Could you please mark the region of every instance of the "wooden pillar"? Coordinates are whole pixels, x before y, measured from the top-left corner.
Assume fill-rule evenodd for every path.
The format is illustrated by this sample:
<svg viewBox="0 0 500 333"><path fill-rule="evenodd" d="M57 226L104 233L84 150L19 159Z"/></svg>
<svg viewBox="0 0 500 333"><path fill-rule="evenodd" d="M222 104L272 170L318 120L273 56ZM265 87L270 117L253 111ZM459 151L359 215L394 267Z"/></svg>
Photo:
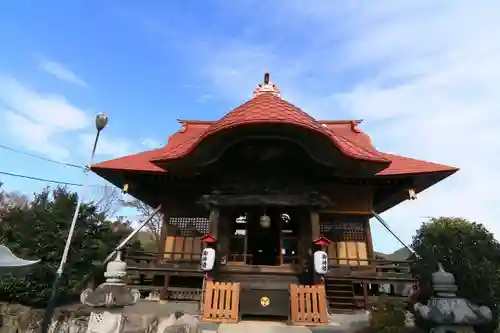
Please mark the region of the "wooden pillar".
<svg viewBox="0 0 500 333"><path fill-rule="evenodd" d="M216 263L214 268L211 272L211 276L213 280L218 280L219 274L220 265L222 257L221 258L222 253L221 252L224 245L225 244L221 244L219 234L219 219L220 219L218 207L211 207L209 218L209 232L217 239L217 243L215 244L216 254Z"/></svg>
<svg viewBox="0 0 500 333"><path fill-rule="evenodd" d="M280 266L284 264L284 259L283 250L284 246L283 233L283 226L284 222L283 219L279 219L280 223L279 224L278 230L279 234L279 262ZM245 251L246 253L246 248Z"/></svg>
<svg viewBox="0 0 500 333"><path fill-rule="evenodd" d="M367 218L364 224L365 234L367 246L367 252L368 260L369 258L368 264L372 264L374 262L371 260L375 259L374 254L373 242L371 234L371 228L369 218Z"/></svg>
<svg viewBox="0 0 500 333"><path fill-rule="evenodd" d="M368 289L366 280L364 280L362 281L363 295L364 305L364 309L368 309Z"/></svg>
<svg viewBox="0 0 500 333"><path fill-rule="evenodd" d="M227 212L220 212L219 210L218 215L217 227L218 229L217 235L218 243L218 249L221 253L221 256L227 255L229 251L231 232L231 227L232 221L230 221L230 214L227 214ZM230 260L226 256L226 261Z"/></svg>
<svg viewBox="0 0 500 333"><path fill-rule="evenodd" d="M167 211L162 209L163 218L162 231L161 229L160 243L158 247L159 249L159 254L160 260L158 263L166 259L165 250L166 252L166 242L168 234L170 215ZM161 291L160 296L160 300L167 300L168 296L168 290L170 275L168 272L165 272L164 279L164 284Z"/></svg>
<svg viewBox="0 0 500 333"><path fill-rule="evenodd" d="M169 221L170 217L168 213L166 213L162 208L163 219L161 220L163 220L160 232L160 237L159 237L157 246L158 258L160 260L165 258L164 254L165 250L166 239L167 239Z"/></svg>
<svg viewBox="0 0 500 333"><path fill-rule="evenodd" d="M311 241L320 236L320 222L319 213L315 211L312 211L310 215L311 227L311 234L312 238Z"/></svg>
<svg viewBox="0 0 500 333"><path fill-rule="evenodd" d="M209 220L209 230L212 235L216 238L218 238L219 228L219 211L218 207L212 207L210 211Z"/></svg>
<svg viewBox="0 0 500 333"><path fill-rule="evenodd" d="M311 212L304 216L305 221L299 225L298 246L299 258L299 264L301 264L300 261L304 261L308 260L308 249L310 248L313 237L312 234L312 216L316 213Z"/></svg>
<svg viewBox="0 0 500 333"><path fill-rule="evenodd" d="M249 224L249 220L247 220L245 224L245 230L244 247L244 252L243 263L246 264L247 264L247 260L248 244L248 236L249 228L248 230ZM230 222L232 222L231 220Z"/></svg>
<svg viewBox="0 0 500 333"><path fill-rule="evenodd" d="M320 229L320 216L318 212L316 211L311 211L310 216L310 227L309 231L307 249L309 249L312 245L312 241L318 237L321 236ZM306 253L306 258L308 258L310 254Z"/></svg>

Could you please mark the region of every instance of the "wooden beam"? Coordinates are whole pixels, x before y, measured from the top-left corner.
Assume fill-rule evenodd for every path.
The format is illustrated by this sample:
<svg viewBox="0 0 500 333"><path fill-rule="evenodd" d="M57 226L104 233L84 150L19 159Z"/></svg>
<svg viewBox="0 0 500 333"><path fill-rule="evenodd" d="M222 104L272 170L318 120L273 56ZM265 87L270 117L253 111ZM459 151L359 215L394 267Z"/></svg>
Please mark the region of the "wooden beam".
<svg viewBox="0 0 500 333"><path fill-rule="evenodd" d="M319 212L326 214L336 214L355 215L368 215L371 217L372 214L373 216L373 212L370 210L348 210L330 209L324 209Z"/></svg>
<svg viewBox="0 0 500 333"><path fill-rule="evenodd" d="M276 206L295 207L299 206L312 207L321 207L325 208L331 205L328 198L314 193L304 195L284 194L263 194L259 195L255 194L241 195L228 195L221 194L203 195L199 201L202 204L209 207L218 206Z"/></svg>

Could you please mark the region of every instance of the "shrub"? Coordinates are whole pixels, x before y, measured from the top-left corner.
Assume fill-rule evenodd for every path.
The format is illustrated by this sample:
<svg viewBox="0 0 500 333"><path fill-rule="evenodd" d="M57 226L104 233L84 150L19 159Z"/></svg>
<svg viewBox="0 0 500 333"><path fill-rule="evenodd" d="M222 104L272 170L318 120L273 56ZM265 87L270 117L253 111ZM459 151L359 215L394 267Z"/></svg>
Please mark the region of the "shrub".
<svg viewBox="0 0 500 333"><path fill-rule="evenodd" d="M374 332L381 333L403 333L406 329L406 315L404 306L399 302L394 302L389 300L385 297L379 297L379 300L372 310L370 317L370 327Z"/></svg>
<svg viewBox="0 0 500 333"><path fill-rule="evenodd" d="M448 217L430 218L417 232L413 239L412 247L416 253L413 271L418 276L421 284L427 288L420 293L415 301L425 304L432 294L430 287L431 276L437 269L436 265L438 261L442 263L446 271L452 273L455 277L458 288L457 295L477 305L486 305L492 309L494 320L488 324L476 327L476 332L485 333L494 333L499 319L499 311L497 303L500 298L500 280L498 272L500 271L500 244L488 230L482 225L462 218ZM418 320L415 324L419 326L423 321Z"/></svg>
<svg viewBox="0 0 500 333"><path fill-rule="evenodd" d="M0 301L9 302L15 302L29 306L44 308L51 293L51 285L62 255L75 208L78 201L78 195L65 188L57 188L53 190L46 189L35 195L33 200L29 204L10 209L2 214L0 226L0 236L2 243L9 247L17 256L27 259L40 259L41 263L36 265L23 275L4 275L0 277ZM124 237L130 232L130 228L120 221L114 222L105 220L105 216L97 205L91 202L82 204L73 237L67 263L62 280L57 291L57 305L69 304L78 301L80 293L86 286L93 272L99 272L98 278L103 277L102 268L96 268L94 263L103 260ZM135 248L140 248L140 244L135 244Z"/></svg>

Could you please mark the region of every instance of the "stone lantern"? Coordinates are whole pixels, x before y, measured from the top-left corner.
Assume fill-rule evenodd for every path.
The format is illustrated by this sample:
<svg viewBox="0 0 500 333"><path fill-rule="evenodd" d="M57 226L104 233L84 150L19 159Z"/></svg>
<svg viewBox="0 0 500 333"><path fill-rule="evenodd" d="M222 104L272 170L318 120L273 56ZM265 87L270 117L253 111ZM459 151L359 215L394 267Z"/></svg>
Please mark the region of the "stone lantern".
<svg viewBox="0 0 500 333"><path fill-rule="evenodd" d="M95 290L88 289L81 293L81 302L94 308L90 318L87 333L119 333L123 328L124 319L123 314L124 307L135 304L140 299L140 294L138 290L128 287L125 282L127 266L125 262L121 260L121 252L117 252L116 258L108 263L105 274L106 282L98 286Z"/></svg>
<svg viewBox="0 0 500 333"><path fill-rule="evenodd" d="M432 288L435 294L430 299L426 305L418 303L414 304L415 315L430 323L432 328L431 332L436 333L463 332L474 332L474 326L478 325L485 324L492 320L492 312L488 307L471 304L468 300L456 296L457 286L455 282L455 277L451 273L444 271L443 266L438 262L438 271L432 274Z"/></svg>
<svg viewBox="0 0 500 333"><path fill-rule="evenodd" d="M40 260L26 260L19 258L13 254L9 248L4 245L0 245L0 274L17 273L21 273L31 268L36 264L40 262Z"/></svg>

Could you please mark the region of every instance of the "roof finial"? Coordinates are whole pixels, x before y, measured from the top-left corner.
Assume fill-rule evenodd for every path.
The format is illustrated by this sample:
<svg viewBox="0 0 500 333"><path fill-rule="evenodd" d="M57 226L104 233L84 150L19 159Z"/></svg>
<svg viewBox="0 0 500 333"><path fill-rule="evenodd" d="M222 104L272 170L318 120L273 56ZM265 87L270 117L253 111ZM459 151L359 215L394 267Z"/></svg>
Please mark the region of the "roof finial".
<svg viewBox="0 0 500 333"><path fill-rule="evenodd" d="M270 93L274 95L275 96L280 97L280 90L277 86L277 85L271 82L270 77L270 75L267 71L264 75L264 81L263 83L258 85L254 91L253 97L255 97L262 94L263 93Z"/></svg>

